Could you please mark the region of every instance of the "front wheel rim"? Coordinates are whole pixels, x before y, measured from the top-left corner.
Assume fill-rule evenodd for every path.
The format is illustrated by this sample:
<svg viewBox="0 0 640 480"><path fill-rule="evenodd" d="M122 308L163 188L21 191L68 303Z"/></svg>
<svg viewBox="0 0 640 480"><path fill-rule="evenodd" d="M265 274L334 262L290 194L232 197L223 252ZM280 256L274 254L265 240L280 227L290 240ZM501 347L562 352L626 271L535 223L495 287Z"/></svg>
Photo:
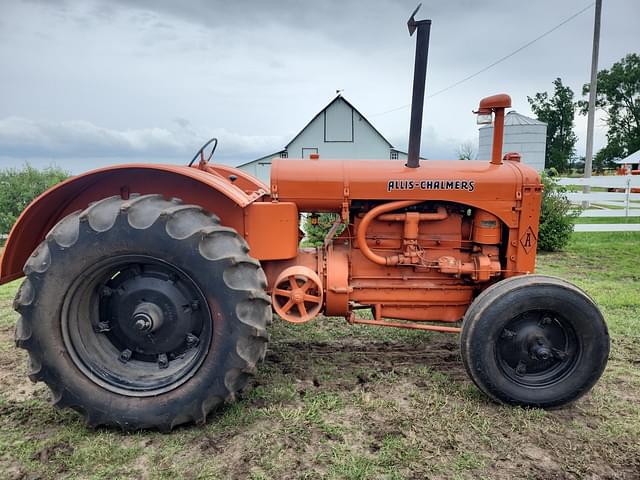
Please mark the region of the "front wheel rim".
<svg viewBox="0 0 640 480"><path fill-rule="evenodd" d="M545 388L561 382L573 372L582 355L582 349L575 330L571 323L564 317L556 312L544 310L531 310L523 313L509 320L499 334L495 350L498 366L507 377L515 383L528 388Z"/></svg>
<svg viewBox="0 0 640 480"><path fill-rule="evenodd" d="M108 390L130 396L153 396L175 389L192 377L204 361L213 337L212 316L205 296L193 279L179 268L160 259L145 255L118 255L97 263L74 282L66 293L61 314L63 340L72 360L81 371L95 383Z"/></svg>

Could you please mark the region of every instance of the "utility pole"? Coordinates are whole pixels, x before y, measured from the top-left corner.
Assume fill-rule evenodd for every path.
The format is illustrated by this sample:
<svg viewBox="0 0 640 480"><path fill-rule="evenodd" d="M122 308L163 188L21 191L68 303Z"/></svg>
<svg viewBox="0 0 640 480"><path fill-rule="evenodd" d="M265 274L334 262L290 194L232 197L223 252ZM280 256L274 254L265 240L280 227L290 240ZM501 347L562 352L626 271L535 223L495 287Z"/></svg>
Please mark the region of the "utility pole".
<svg viewBox="0 0 640 480"><path fill-rule="evenodd" d="M592 55L591 74L589 94L586 148L584 178L586 179L591 177L592 170L593 148L593 139L595 115L595 106L597 90L597 79L598 61L602 0L596 0L595 9L593 44ZM590 192L590 186L585 185L583 190L585 194ZM583 202L583 206L588 206L588 202Z"/></svg>

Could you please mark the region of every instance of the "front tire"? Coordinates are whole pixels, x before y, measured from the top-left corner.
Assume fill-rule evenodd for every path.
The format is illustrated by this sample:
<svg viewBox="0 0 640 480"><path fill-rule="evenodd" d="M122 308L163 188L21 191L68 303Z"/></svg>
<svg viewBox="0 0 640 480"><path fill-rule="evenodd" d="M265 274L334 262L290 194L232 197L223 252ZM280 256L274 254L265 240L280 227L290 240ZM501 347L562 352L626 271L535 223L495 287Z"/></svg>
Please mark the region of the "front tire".
<svg viewBox="0 0 640 480"><path fill-rule="evenodd" d="M267 338L266 327L271 317L270 299L265 293L266 278L258 262L248 256L246 242L232 229L220 226L218 218L193 205L184 205L177 199L166 200L160 195L132 195L130 199L109 197L66 217L53 228L25 265L26 278L16 296L14 307L20 314L16 329L16 344L29 352L31 380L48 383L55 406L72 408L83 413L90 426L109 425L126 429L157 428L166 432L179 424L206 421L207 414L225 401L232 401L255 371L257 362L265 355Z"/></svg>
<svg viewBox="0 0 640 480"><path fill-rule="evenodd" d="M539 275L526 275L503 280L491 286L476 298L465 314L461 337L461 350L463 362L470 377L483 392L496 401L507 404L547 408L561 406L574 401L590 390L600 377L606 367L609 351L609 335L603 316L592 299L577 287L561 279Z"/></svg>

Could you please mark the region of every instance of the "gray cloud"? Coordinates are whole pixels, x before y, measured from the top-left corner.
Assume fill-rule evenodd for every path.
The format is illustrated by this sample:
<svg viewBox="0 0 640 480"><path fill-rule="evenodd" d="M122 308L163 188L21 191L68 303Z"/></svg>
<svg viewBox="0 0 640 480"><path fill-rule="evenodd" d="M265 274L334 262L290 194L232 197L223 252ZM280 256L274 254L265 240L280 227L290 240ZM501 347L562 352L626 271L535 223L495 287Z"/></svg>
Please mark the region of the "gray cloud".
<svg viewBox="0 0 640 480"><path fill-rule="evenodd" d="M408 37L405 22L416 0L385 0L371 3L352 0L308 2L290 0L236 2L200 0L177 2L166 0L71 1L51 0L22 3L4 2L0 8L0 164L19 164L26 158L51 158L72 163L74 158L93 158L93 164L136 158L183 159L209 136L221 136L220 158L231 163L276 151L329 101L338 87L399 149L406 145L409 109L375 115L410 102L414 40ZM481 97L502 91L511 93L516 111L531 114L525 96L552 88L551 81L559 76L578 93L589 78L592 9L534 45L473 80L426 101L423 154L432 158L454 156L459 143L478 136L471 112ZM483 67L543 32L586 5L589 0L540 0L533 2L454 0L425 3L419 16L433 19L427 90L432 93ZM604 3L600 66L605 68L640 45L635 19L640 17L638 0L619 0ZM585 118L577 117L578 150L584 148ZM603 146L605 129L596 131L596 147Z"/></svg>
<svg viewBox="0 0 640 480"><path fill-rule="evenodd" d="M118 130L101 127L86 121L38 121L17 117L0 118L0 151L4 158L1 163L9 162L11 158L43 158L50 159L62 164L61 160L86 158L102 159L101 164L110 161L126 161L130 159L142 160L150 162L174 160L181 163L191 158L199 146L210 137L216 136L220 141L220 149L216 158L227 164L249 159L280 148L284 145L284 137L272 136L243 136L221 129L198 133L190 128L189 122L184 119L176 119L176 128L151 128Z"/></svg>

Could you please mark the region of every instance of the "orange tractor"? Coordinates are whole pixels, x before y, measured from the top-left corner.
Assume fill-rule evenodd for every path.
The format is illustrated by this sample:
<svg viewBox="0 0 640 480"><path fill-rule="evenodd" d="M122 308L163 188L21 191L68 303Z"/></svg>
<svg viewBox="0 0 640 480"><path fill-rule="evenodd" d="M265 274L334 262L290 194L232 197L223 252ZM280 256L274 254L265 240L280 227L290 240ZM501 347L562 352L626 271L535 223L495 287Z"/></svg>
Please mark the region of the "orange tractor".
<svg viewBox="0 0 640 480"><path fill-rule="evenodd" d="M560 279L534 274L542 186L537 172L520 162L518 154L501 155L505 107L510 107L510 96L500 94L481 100L477 119L495 123L491 161L419 161L419 151L430 20L415 21L412 14L408 27L417 40L408 160L343 161L315 159L274 159L269 186L235 168L209 163L204 146L188 166L128 164L94 170L56 185L29 205L12 229L0 265L1 283L26 275L13 304L20 315L16 329L16 344L29 352L29 378L49 385L54 405L79 410L90 425L114 425L125 429L158 428L165 431L185 422L202 423L214 408L234 399L265 355L273 309L283 320L295 323L311 321L318 315L344 316L349 323L461 333L461 356L470 378L492 399L507 404L546 407L560 406L579 398L595 384L605 367L609 350L607 326L596 304L582 290ZM302 212L333 212L338 219L320 248L300 248L299 219ZM362 308L373 313L366 317L355 313Z"/></svg>

